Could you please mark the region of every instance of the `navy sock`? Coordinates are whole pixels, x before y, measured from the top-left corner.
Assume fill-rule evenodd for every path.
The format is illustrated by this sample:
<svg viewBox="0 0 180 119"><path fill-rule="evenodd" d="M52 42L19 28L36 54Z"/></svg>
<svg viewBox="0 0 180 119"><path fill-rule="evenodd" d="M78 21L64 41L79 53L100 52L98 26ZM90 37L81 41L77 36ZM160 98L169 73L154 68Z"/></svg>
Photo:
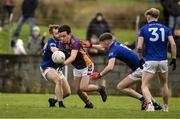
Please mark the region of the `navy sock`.
<svg viewBox="0 0 180 119"><path fill-rule="evenodd" d="M58 101L59 107L60 107L64 106L63 101Z"/></svg>
<svg viewBox="0 0 180 119"><path fill-rule="evenodd" d="M139 98L140 101L144 101L146 99L142 96L143 97Z"/></svg>

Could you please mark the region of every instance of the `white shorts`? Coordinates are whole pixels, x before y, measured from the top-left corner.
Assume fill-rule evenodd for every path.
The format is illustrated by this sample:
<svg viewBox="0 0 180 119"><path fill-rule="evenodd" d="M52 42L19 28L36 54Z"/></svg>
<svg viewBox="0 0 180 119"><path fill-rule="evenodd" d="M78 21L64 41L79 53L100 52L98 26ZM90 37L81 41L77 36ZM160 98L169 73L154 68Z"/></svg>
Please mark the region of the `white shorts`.
<svg viewBox="0 0 180 119"><path fill-rule="evenodd" d="M43 77L43 78L47 80L46 75L50 70L56 70L58 73L61 79L65 79L65 77L63 73L61 72L63 71L58 69L60 68L55 69L51 67L48 67L43 71L41 67L40 68L41 73Z"/></svg>
<svg viewBox="0 0 180 119"><path fill-rule="evenodd" d="M129 73L129 78L136 81L139 80L143 79L142 78L142 72L143 70L139 68L137 69L133 72L130 74Z"/></svg>
<svg viewBox="0 0 180 119"><path fill-rule="evenodd" d="M168 61L167 60L164 60L160 61L146 61L144 65L143 66L143 71L150 72L148 73L153 73L153 74L157 72L164 73L168 71Z"/></svg>
<svg viewBox="0 0 180 119"><path fill-rule="evenodd" d="M74 78L75 77L80 77L88 75L91 75L93 73L94 69L94 64L91 65L87 67L82 69L78 69L74 68L73 71Z"/></svg>

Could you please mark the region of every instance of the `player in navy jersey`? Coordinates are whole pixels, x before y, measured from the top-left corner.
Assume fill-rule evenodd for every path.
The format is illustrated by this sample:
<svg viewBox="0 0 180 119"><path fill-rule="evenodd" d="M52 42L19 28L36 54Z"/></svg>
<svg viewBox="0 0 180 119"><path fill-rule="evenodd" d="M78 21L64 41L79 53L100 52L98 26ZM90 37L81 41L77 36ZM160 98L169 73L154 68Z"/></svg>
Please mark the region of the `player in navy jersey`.
<svg viewBox="0 0 180 119"><path fill-rule="evenodd" d="M105 87L101 86L98 86L93 84L89 84L90 76L94 69L94 65L91 59L84 49L83 48L81 43L79 39L73 35L71 33L71 28L67 25L61 25L59 29L60 36L59 38L61 43L60 46L60 50L62 50L68 57L64 62L63 64L65 65L72 64L74 68L73 71L73 73L75 81L75 85L77 93L81 99L82 99L85 104L85 108L93 108L93 104L90 101L86 92L90 92L97 91L99 92L104 103L106 101L107 97L105 90Z"/></svg>
<svg viewBox="0 0 180 119"><path fill-rule="evenodd" d="M177 69L176 68L176 45L175 43L170 29L167 27L158 22L159 14L160 16L160 12L159 10L155 8L151 8L146 11L145 14L148 23L141 28L139 33L138 42L138 47L137 45L138 50L141 60L140 59L140 65L142 65L141 63L144 59L145 60L145 64L143 66L142 84L141 88L144 96L148 104L147 107L146 111L154 111L154 106L152 105L151 94L148 87L149 83L150 80L154 78L152 77L157 73L159 77L162 91L163 103L163 111L168 112L168 70L167 51L167 43L169 42L171 46L172 59L169 65L173 65L173 70ZM143 44L145 46L144 49L143 48ZM143 52L142 53L142 48L143 50Z"/></svg>
<svg viewBox="0 0 180 119"><path fill-rule="evenodd" d="M144 110L146 106L144 103L145 103L145 101L143 95L142 95L131 88L130 87L130 86L139 81L141 81L142 75L142 71L139 67L139 58L137 53L133 52L133 51L122 44L120 42L116 41L112 34L108 33L105 33L100 36L99 41L100 41L99 45L94 45L93 43L92 47L99 49L103 49L108 51L108 55L109 59L108 64L100 73L98 72L94 72L91 79L96 80L105 75L112 70L115 64L116 59L123 61L132 71L132 73L130 74L121 81L118 83L117 88L120 92L127 95L135 98L140 100L142 102L142 106L141 109ZM91 45L87 42L85 42L83 43L84 47L89 48ZM161 109L161 108L154 100L154 105L155 105L157 110Z"/></svg>
<svg viewBox="0 0 180 119"><path fill-rule="evenodd" d="M43 77L49 81L53 81L55 84L55 98L51 98L48 100L50 105L50 107L54 107L56 102L58 101L59 107L65 107L63 103L63 98L64 98L70 95L71 91L70 92L70 87L67 80L64 76L61 70L61 68L64 66L60 64L55 64L52 60L52 56L53 52L58 51L60 43L58 39L57 40L59 33L58 34L59 26L60 25L50 25L49 30L49 31L52 36L52 38L49 38L48 42L47 43L44 48L44 53L42 61L40 67Z"/></svg>

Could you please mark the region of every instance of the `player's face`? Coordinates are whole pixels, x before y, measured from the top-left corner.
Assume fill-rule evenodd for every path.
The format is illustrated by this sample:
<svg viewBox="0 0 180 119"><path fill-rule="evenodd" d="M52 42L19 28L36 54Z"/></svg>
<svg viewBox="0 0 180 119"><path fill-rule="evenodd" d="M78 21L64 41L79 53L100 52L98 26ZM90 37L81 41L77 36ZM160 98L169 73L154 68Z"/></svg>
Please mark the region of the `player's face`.
<svg viewBox="0 0 180 119"><path fill-rule="evenodd" d="M68 33L65 31L60 33L60 37L59 37L61 42L64 43L69 43L70 41L70 34L66 34Z"/></svg>

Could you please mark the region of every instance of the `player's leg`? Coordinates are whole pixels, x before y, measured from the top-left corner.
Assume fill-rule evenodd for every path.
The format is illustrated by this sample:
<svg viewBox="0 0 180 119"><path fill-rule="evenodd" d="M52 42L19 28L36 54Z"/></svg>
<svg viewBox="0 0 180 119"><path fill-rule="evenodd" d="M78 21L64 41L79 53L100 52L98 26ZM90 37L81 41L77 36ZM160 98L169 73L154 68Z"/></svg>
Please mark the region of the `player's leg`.
<svg viewBox="0 0 180 119"><path fill-rule="evenodd" d="M46 73L46 77L48 80L52 80L55 84L55 95L57 96L58 104L59 102L59 107L64 107L63 100L63 93L62 84L62 80L59 75L57 71L55 69L51 69ZM53 103L52 106L54 106Z"/></svg>
<svg viewBox="0 0 180 119"><path fill-rule="evenodd" d="M166 72L164 73L158 73L160 80L161 87L163 100L163 111L168 112L168 95L169 97L168 90L168 73Z"/></svg>
<svg viewBox="0 0 180 119"><path fill-rule="evenodd" d="M67 97L71 94L71 90L68 82L67 79L63 78L62 82L63 86L62 84L63 92L63 99Z"/></svg>
<svg viewBox="0 0 180 119"><path fill-rule="evenodd" d="M98 91L99 89L99 87L98 86L93 84L89 84L90 78L90 76L89 75L85 75L83 76L82 76L80 84L80 90L87 92L89 92Z"/></svg>
<svg viewBox="0 0 180 119"><path fill-rule="evenodd" d="M163 101L163 111L168 112L168 95L169 97L168 91L169 93L168 88L168 64L167 60L165 61L161 61L159 66L159 70L160 70L158 73L158 74L160 81L162 93Z"/></svg>
<svg viewBox="0 0 180 119"><path fill-rule="evenodd" d="M76 77L74 77L75 83L75 88L77 93L80 98L85 104L85 108L93 108L93 105L90 101L88 96L86 92L82 92L84 91L80 90L80 87L81 77L74 76Z"/></svg>
<svg viewBox="0 0 180 119"><path fill-rule="evenodd" d="M147 106L147 111L154 111L154 107L152 101L152 97L148 87L149 83L149 81L153 78L154 74L149 72L144 71L142 75L142 87L141 85L143 96L145 97L145 101L146 100L148 105Z"/></svg>
<svg viewBox="0 0 180 119"><path fill-rule="evenodd" d="M147 105L146 101L145 100L143 95L129 87L135 83L139 83L141 81L142 77L142 71L139 67L138 69L134 71L134 72L130 74L121 81L119 83L117 86L117 88L120 92L124 94L135 98L140 100L141 102L141 110L145 110L145 109Z"/></svg>
<svg viewBox="0 0 180 119"><path fill-rule="evenodd" d="M104 102L106 101L107 97L106 90L105 92L105 87L103 86L99 86L92 84L88 83L90 82L90 75L92 74L94 67L94 65L92 65L88 67L81 70L79 70L79 71L82 76L82 78L80 84L80 90L87 92L89 92L98 91L100 94L103 101Z"/></svg>
<svg viewBox="0 0 180 119"><path fill-rule="evenodd" d="M123 79L123 80L118 83L117 88L120 92L126 95L133 97L137 99L141 99L143 96L142 95L131 88L129 87L131 86L138 81L136 80L131 79L129 75L128 76Z"/></svg>

